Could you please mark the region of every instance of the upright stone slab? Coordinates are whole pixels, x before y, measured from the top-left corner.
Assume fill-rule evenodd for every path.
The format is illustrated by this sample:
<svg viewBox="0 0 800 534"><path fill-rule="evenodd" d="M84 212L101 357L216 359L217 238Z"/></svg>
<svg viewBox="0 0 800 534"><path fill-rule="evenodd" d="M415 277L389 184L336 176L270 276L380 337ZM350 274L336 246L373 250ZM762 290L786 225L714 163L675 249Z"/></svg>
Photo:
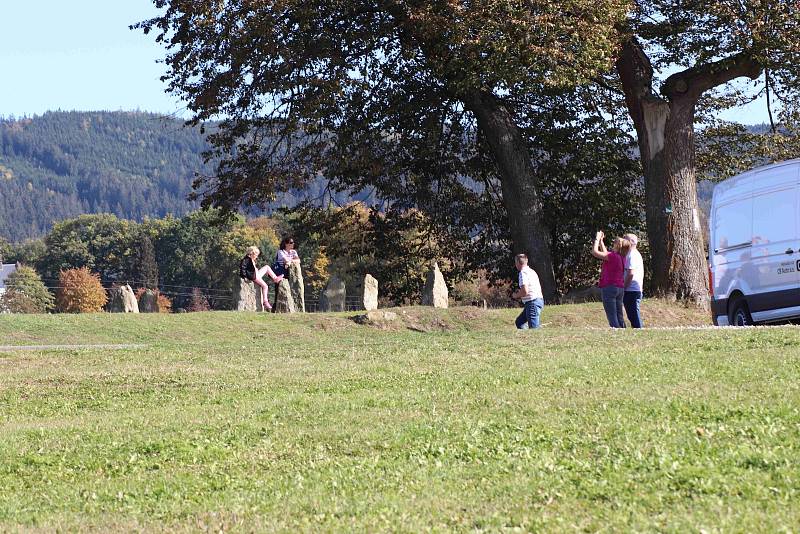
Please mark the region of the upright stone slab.
<svg viewBox="0 0 800 534"><path fill-rule="evenodd" d="M147 289L141 296L139 302L139 309L141 313L160 313L160 307L158 301L158 292L153 290Z"/></svg>
<svg viewBox="0 0 800 534"><path fill-rule="evenodd" d="M124 305L122 295L122 287L112 287L108 293L108 300L106 308L109 313L124 313Z"/></svg>
<svg viewBox="0 0 800 534"><path fill-rule="evenodd" d="M292 294L290 283L288 279L284 278L277 286L276 291L276 302L273 310L277 313L296 313L294 297L293 299Z"/></svg>
<svg viewBox="0 0 800 534"><path fill-rule="evenodd" d="M334 274L329 280L321 296L320 308L324 312L338 312L345 311L345 307L346 289L345 282Z"/></svg>
<svg viewBox="0 0 800 534"><path fill-rule="evenodd" d="M378 309L378 281L368 273L364 278L363 295L363 301L364 309L368 311Z"/></svg>
<svg viewBox="0 0 800 534"><path fill-rule="evenodd" d="M255 284L245 279L239 278L239 283L238 288L234 290L234 295L235 309L238 311L257 311L257 293Z"/></svg>
<svg viewBox="0 0 800 534"><path fill-rule="evenodd" d="M448 290L442 274L438 267L438 263L434 262L431 270L427 273L425 286L423 291L422 304L426 306L432 306L436 308L448 308Z"/></svg>
<svg viewBox="0 0 800 534"><path fill-rule="evenodd" d="M291 263L288 268L287 277L289 281L290 288L295 310L297 312L305 313L304 292L304 281L301 267L299 262L296 261Z"/></svg>
<svg viewBox="0 0 800 534"><path fill-rule="evenodd" d="M112 288L109 293L109 302L107 306L108 311L112 313L139 313L138 303L132 289L129 285L125 285Z"/></svg>
<svg viewBox="0 0 800 534"><path fill-rule="evenodd" d="M139 313L139 309L138 302L136 298L135 294L130 285L124 285L123 288L123 297L125 312L128 313Z"/></svg>

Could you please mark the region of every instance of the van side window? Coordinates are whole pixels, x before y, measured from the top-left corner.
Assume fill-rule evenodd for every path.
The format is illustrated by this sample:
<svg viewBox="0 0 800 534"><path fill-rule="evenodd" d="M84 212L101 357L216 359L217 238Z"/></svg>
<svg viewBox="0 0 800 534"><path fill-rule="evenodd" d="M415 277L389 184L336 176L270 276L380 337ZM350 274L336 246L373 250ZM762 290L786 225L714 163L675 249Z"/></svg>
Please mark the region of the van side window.
<svg viewBox="0 0 800 534"><path fill-rule="evenodd" d="M714 220L714 235L715 237L714 248L720 250L745 243L750 243L752 238L752 198L747 198L724 205L717 208Z"/></svg>
<svg viewBox="0 0 800 534"><path fill-rule="evenodd" d="M770 242L777 242L794 240L796 236L795 231L795 189L785 189L783 190L754 195L752 212L753 216L753 240L754 244Z"/></svg>

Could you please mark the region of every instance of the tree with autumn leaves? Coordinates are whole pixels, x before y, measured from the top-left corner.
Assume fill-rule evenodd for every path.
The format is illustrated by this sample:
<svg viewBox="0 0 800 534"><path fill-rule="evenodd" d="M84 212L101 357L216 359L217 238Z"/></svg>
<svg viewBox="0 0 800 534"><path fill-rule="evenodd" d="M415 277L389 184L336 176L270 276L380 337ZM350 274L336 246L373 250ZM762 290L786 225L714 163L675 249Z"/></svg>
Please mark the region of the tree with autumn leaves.
<svg viewBox="0 0 800 534"><path fill-rule="evenodd" d="M293 0L220 2L187 0L155 1L165 14L138 25L167 46L168 88L186 101L194 124L214 118L224 118L208 136L213 148L207 156L220 160L215 176L200 177L195 185L204 205L234 210L242 204L263 204L279 192L301 187L318 174L330 179L332 188L356 191L373 189L395 209L416 208L434 216L441 211L450 219L446 224L460 224L459 217L470 218L458 209L497 186L505 210L508 232L516 250L529 253L549 298L556 294L548 224L543 214L539 177L531 159L525 127L537 127L541 110L563 108L566 122L570 99L562 93L609 67L618 24L623 22L627 8L622 0L582 0L517 2L493 1L468 5L450 1L315 1ZM457 209L440 210L443 204Z"/></svg>
<svg viewBox="0 0 800 534"><path fill-rule="evenodd" d="M56 296L58 310L65 313L94 313L101 312L108 301L108 297L97 273L93 273L85 267L62 270L59 274L59 286Z"/></svg>
<svg viewBox="0 0 800 534"><path fill-rule="evenodd" d="M220 161L215 175L200 177L194 185L204 204L233 211L243 204L263 204L277 193L304 186L313 176L326 175L333 189L355 191L372 190L392 209L419 209L442 227L459 228L471 236L498 220L516 252L528 252L548 299L557 294L553 256L554 238L579 241L586 236L554 233L557 222L545 217L541 168L547 166L557 136L549 133L602 118L613 140L626 131L636 132L644 178L647 230L653 261L652 292L702 302L707 292L695 187L694 125L701 110L736 102L711 93L739 78L763 79L763 89L770 97L787 99L796 77L799 16L791 1L616 1L409 1L265 0L261 1L155 0L163 15L137 25L167 46L168 89L186 100L193 124L223 117L208 137L213 147L208 157ZM577 182L590 183L597 175L589 164ZM611 161L624 159L625 143L617 143ZM569 143L579 148L586 142L580 129ZM503 215L487 215L495 200L501 204ZM656 72L674 72L658 86ZM605 158L596 168L615 168ZM559 165L551 165L558 186Z"/></svg>

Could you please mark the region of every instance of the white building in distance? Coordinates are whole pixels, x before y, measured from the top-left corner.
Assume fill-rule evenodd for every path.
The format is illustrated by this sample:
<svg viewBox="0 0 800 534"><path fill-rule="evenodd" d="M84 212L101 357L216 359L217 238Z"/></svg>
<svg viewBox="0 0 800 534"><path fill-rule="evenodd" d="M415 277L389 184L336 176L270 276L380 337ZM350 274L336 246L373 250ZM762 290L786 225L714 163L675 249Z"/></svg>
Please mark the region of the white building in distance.
<svg viewBox="0 0 800 534"><path fill-rule="evenodd" d="M18 265L14 264L0 264L0 295L4 294L6 289L5 285L7 277L11 274L16 271Z"/></svg>

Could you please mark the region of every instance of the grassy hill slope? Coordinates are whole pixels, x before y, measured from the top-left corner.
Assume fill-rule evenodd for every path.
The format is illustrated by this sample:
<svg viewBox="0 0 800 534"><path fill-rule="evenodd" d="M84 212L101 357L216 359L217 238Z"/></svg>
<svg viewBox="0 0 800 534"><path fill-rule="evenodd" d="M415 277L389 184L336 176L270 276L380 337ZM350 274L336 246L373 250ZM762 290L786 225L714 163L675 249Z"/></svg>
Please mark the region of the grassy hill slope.
<svg viewBox="0 0 800 534"><path fill-rule="evenodd" d="M792 328L629 330L559 326L580 319L598 325L599 305L546 307L542 331L518 332L511 327L514 311L408 309L389 325L356 325L350 314L287 316L229 313L146 315L7 316L0 319L0 344L141 343L145 349L0 350L0 488L0 530L28 529L129 530L357 531L486 530L782 531L800 524L800 411L800 330ZM680 323L684 309L663 307Z"/></svg>

